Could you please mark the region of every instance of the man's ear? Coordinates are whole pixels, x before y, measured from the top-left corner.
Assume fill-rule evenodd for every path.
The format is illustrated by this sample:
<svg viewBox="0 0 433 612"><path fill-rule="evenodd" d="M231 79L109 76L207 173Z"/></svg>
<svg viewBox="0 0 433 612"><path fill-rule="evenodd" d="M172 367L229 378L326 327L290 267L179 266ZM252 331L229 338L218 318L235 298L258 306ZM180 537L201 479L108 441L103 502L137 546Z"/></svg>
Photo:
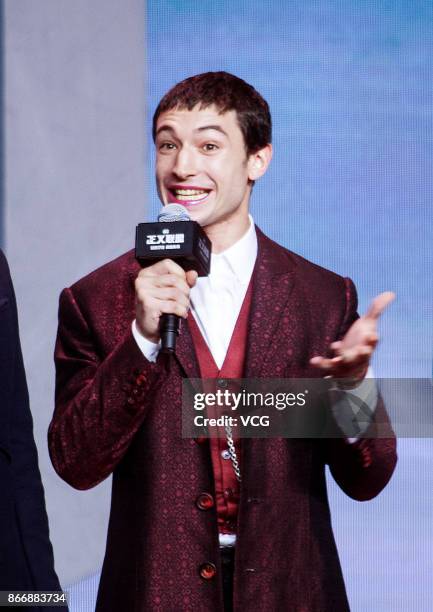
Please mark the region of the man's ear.
<svg viewBox="0 0 433 612"><path fill-rule="evenodd" d="M249 180L254 181L258 179L264 175L269 165L272 158L272 153L273 149L271 144L267 144L266 146L260 149L256 152L249 155L248 160L248 176Z"/></svg>

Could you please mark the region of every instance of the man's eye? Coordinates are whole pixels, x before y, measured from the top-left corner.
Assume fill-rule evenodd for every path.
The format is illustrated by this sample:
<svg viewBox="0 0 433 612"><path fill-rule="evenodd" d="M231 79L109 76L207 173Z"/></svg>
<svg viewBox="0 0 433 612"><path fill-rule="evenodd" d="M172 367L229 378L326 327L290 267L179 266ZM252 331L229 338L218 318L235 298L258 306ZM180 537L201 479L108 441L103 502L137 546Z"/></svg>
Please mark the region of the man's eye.
<svg viewBox="0 0 433 612"><path fill-rule="evenodd" d="M213 151L218 149L218 147L216 144L212 143L206 143L203 147L205 151Z"/></svg>
<svg viewBox="0 0 433 612"><path fill-rule="evenodd" d="M172 150L174 149L176 145L173 143L168 142L164 142L159 145L159 150Z"/></svg>

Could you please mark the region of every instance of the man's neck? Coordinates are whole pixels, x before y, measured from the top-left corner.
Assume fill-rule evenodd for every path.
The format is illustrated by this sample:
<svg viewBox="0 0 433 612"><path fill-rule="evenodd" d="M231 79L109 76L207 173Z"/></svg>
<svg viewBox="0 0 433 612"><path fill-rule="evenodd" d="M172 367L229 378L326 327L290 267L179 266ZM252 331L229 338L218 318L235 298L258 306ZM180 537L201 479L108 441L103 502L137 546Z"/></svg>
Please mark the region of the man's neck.
<svg viewBox="0 0 433 612"><path fill-rule="evenodd" d="M219 254L228 249L241 239L247 232L250 226L250 220L248 215L246 215L241 218L236 220L230 219L223 221L216 226L208 226L204 228L206 233L212 244L212 254Z"/></svg>

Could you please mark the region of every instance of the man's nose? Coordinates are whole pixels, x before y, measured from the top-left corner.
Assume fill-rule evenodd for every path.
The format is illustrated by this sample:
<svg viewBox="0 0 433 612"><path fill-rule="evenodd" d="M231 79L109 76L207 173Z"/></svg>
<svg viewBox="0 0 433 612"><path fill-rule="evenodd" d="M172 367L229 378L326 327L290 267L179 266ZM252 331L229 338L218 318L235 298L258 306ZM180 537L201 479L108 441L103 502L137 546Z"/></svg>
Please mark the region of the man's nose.
<svg viewBox="0 0 433 612"><path fill-rule="evenodd" d="M178 151L176 158L175 164L173 168L173 172L179 179L184 179L190 176L194 176L197 171L197 161L193 151L186 148L183 148Z"/></svg>

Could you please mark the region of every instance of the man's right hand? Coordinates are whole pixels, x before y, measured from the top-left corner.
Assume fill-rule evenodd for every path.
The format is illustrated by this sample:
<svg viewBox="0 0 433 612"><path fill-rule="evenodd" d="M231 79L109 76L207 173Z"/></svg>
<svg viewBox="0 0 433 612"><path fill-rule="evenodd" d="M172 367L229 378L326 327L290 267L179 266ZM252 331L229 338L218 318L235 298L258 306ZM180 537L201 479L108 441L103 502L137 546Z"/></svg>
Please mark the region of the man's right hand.
<svg viewBox="0 0 433 612"><path fill-rule="evenodd" d="M150 341L155 343L159 342L160 337L159 328L159 319L162 314L175 314L183 318L187 317L190 304L189 296L190 288L194 286L197 279L197 271L191 271L186 272L176 263L169 259L165 259L140 271L135 281L136 309L136 325L139 332Z"/></svg>

